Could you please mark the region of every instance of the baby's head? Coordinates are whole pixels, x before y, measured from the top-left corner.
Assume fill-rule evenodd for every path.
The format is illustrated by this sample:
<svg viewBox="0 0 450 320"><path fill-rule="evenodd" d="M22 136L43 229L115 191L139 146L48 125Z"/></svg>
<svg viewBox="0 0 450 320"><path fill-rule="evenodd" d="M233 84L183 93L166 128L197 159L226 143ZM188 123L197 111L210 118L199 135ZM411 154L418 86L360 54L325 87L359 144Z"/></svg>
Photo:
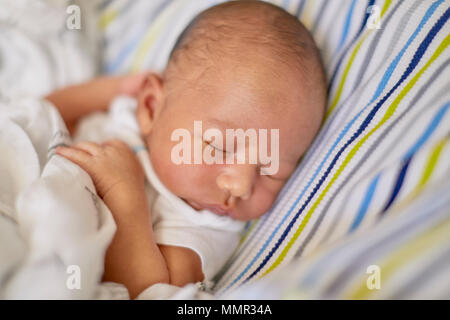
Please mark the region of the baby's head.
<svg viewBox="0 0 450 320"><path fill-rule="evenodd" d="M182 34L173 50L167 66L161 77L151 74L138 95L138 122L149 149L151 162L157 175L167 188L195 209L208 209L218 214L226 214L238 220L251 220L264 214L272 205L281 189L312 142L320 127L324 113L326 98L325 76L318 51L309 33L295 17L275 6L259 1L232 1L211 8L198 15ZM227 141L227 129L243 129L248 135L243 149L236 148L239 139ZM259 156L265 154L264 147L271 158L271 164ZM245 155L245 162L238 161L237 154ZM258 143L251 139L253 132L257 135ZM256 161L251 161L251 154L258 154ZM262 139L266 132L267 144Z"/></svg>

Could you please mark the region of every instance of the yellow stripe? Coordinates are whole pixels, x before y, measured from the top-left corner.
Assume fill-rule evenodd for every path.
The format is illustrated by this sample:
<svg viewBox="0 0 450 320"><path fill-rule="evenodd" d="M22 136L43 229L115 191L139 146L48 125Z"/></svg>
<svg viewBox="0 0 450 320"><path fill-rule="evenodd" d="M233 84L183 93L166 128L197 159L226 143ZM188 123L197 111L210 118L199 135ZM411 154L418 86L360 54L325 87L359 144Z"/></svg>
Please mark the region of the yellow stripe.
<svg viewBox="0 0 450 320"><path fill-rule="evenodd" d="M367 33L363 35L360 40L357 44L352 53L342 76L338 89L334 98L329 108L326 113L325 118L326 120L332 112L336 106L339 100L343 90L344 84L351 67L354 60L361 46L371 32L371 30Z"/></svg>
<svg viewBox="0 0 450 320"><path fill-rule="evenodd" d="M160 33L167 19L158 19L147 32L136 53L131 65L131 71L134 72L140 71L143 63L148 53L150 48Z"/></svg>
<svg viewBox="0 0 450 320"><path fill-rule="evenodd" d="M432 152L429 158L421 179L419 183L416 187L416 191L414 191L418 193L421 191L428 181L432 174L440 156L442 150L448 141L448 137L446 137L437 143Z"/></svg>
<svg viewBox="0 0 450 320"><path fill-rule="evenodd" d="M363 43L366 39L372 32L375 29L369 29L369 31L365 34L361 38L355 47L348 61L341 79L335 96L332 102L325 115L325 120L330 115L336 106L340 99L347 76L358 53ZM386 1L380 14L380 19L381 19L391 4L391 0Z"/></svg>
<svg viewBox="0 0 450 320"><path fill-rule="evenodd" d="M250 227L245 234L241 239L239 245L240 245L244 242L251 232L255 227L258 222L259 222L259 218L255 220L254 220L251 225Z"/></svg>
<svg viewBox="0 0 450 320"><path fill-rule="evenodd" d="M405 265L411 264L416 259L420 259L438 245L447 243L450 239L450 218L445 221L438 223L430 229L424 232L412 240L404 242L401 247L387 257L384 262L377 265L380 267L380 274L381 286L380 290L383 290L383 283L389 282L389 279ZM367 286L367 275L362 276L364 277L358 279L357 284L350 289L347 294L343 294L344 299L368 299L370 295L374 294L379 290L369 290Z"/></svg>
<svg viewBox="0 0 450 320"><path fill-rule="evenodd" d="M106 29L111 22L117 18L118 14L119 13L117 9L111 9L113 10L108 10L103 13L100 17L98 22L98 26L102 31Z"/></svg>
<svg viewBox="0 0 450 320"><path fill-rule="evenodd" d="M116 19L119 14L119 13L127 3L127 1L126 0L124 1L113 1L108 4L102 11L99 17L97 24L99 28L103 31L105 30L112 21Z"/></svg>
<svg viewBox="0 0 450 320"><path fill-rule="evenodd" d="M326 194L342 172L350 161L361 147L369 138L376 131L391 117L402 100L415 84L422 75L428 68L450 44L450 33L441 43L427 63L422 68L408 83L389 107L383 117L376 126L353 147L339 168L335 173L329 183L322 192L316 201L305 215L300 225L281 253L274 262L260 277L263 277L272 271L282 262L286 255L305 227L313 213L325 196Z"/></svg>
<svg viewBox="0 0 450 320"><path fill-rule="evenodd" d="M392 0L387 0L384 4L384 5L380 14L380 21L381 23L381 19L389 8L392 2Z"/></svg>
<svg viewBox="0 0 450 320"><path fill-rule="evenodd" d="M160 34L163 29L163 27L167 27L167 23L174 13L180 12L187 3L174 3L174 5L169 6L157 19L152 25L147 32L144 37L139 47L136 52L135 56L131 64L131 71L136 72L141 70L143 63L149 52L151 47Z"/></svg>
<svg viewBox="0 0 450 320"><path fill-rule="evenodd" d="M311 29L313 25L312 12L313 5L315 5L314 1L306 1L305 6L301 15L299 18L305 26L306 28Z"/></svg>

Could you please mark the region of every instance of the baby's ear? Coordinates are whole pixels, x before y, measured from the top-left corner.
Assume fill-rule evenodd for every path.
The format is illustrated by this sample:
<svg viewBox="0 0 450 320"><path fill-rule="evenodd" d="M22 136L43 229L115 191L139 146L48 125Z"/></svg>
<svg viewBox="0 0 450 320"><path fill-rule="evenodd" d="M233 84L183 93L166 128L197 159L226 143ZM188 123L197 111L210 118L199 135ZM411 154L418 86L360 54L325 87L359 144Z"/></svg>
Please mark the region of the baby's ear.
<svg viewBox="0 0 450 320"><path fill-rule="evenodd" d="M142 135L147 137L150 133L155 119L155 115L160 111L158 109L162 107L163 99L163 82L161 77L154 73L150 73L147 77L145 81L141 90L138 95L137 119L140 129Z"/></svg>

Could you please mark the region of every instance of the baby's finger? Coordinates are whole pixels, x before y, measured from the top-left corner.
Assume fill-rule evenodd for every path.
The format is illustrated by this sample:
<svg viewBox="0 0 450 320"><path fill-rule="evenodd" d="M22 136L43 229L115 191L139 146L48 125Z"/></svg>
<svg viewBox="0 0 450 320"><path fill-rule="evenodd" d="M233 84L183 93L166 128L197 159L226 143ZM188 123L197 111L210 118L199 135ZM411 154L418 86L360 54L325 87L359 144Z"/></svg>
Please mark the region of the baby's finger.
<svg viewBox="0 0 450 320"><path fill-rule="evenodd" d="M96 155L100 153L102 148L97 143L86 141L82 141L84 142L79 142L72 146L78 149L82 150L92 155Z"/></svg>
<svg viewBox="0 0 450 320"><path fill-rule="evenodd" d="M91 157L91 155L84 151L83 150L69 147L57 147L55 151L56 153L73 162L81 167L86 170L88 165L89 165L89 161Z"/></svg>

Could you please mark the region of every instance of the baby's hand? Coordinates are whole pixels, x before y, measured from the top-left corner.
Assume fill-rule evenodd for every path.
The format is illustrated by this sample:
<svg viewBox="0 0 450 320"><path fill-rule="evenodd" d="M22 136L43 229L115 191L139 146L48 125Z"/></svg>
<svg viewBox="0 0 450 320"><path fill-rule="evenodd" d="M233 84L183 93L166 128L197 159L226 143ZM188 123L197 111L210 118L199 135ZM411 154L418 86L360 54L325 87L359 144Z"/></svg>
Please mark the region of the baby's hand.
<svg viewBox="0 0 450 320"><path fill-rule="evenodd" d="M80 142L71 147L58 147L55 152L64 157L77 164L91 176L100 197L107 203L108 199L125 192L130 192L127 190L140 190L144 190L144 174L140 164L130 148L123 142L119 140L109 140L100 145L92 142Z"/></svg>

